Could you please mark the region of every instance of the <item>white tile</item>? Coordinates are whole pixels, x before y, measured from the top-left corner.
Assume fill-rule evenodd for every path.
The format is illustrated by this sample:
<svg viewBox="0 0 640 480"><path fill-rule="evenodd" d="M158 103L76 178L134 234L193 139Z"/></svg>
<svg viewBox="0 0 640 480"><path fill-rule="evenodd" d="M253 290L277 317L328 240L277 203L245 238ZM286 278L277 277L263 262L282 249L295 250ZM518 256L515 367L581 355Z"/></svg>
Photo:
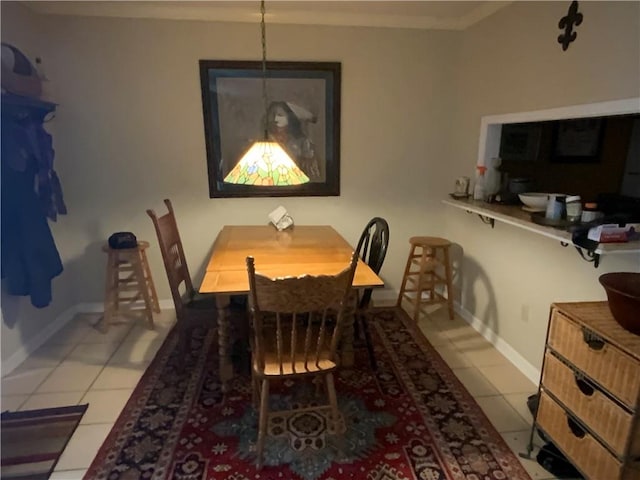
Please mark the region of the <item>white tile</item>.
<svg viewBox="0 0 640 480"><path fill-rule="evenodd" d="M101 365L68 364L57 367L46 380L37 390L38 393L67 392L86 391L104 367Z"/></svg>
<svg viewBox="0 0 640 480"><path fill-rule="evenodd" d="M153 331L145 327L147 326L138 325L134 326L129 332L124 339L125 342L145 342L164 339L173 327L172 325L162 324L155 324Z"/></svg>
<svg viewBox="0 0 640 480"><path fill-rule="evenodd" d="M459 368L472 367L473 365L471 361L467 358L465 354L456 350L449 341L448 344L434 345L434 347L450 368Z"/></svg>
<svg viewBox="0 0 640 480"><path fill-rule="evenodd" d="M84 469L89 467L100 447L106 438L112 427L112 423L105 424L79 425L62 454L56 467L56 471Z"/></svg>
<svg viewBox="0 0 640 480"><path fill-rule="evenodd" d="M447 336L456 347L462 351L479 350L490 348L495 348L489 342L472 327L468 325L464 326L458 327L443 331L443 335Z"/></svg>
<svg viewBox="0 0 640 480"><path fill-rule="evenodd" d="M396 306L397 302L397 299L393 298L372 298L371 301L371 306L375 308L384 308L382 307L388 308Z"/></svg>
<svg viewBox="0 0 640 480"><path fill-rule="evenodd" d="M142 363L148 363L152 361L163 342L164 338L159 338L154 340L140 341L126 341L121 344L108 362L109 365L113 365L127 363L139 364Z"/></svg>
<svg viewBox="0 0 640 480"><path fill-rule="evenodd" d="M109 365L105 367L91 387L91 390L122 389L134 388L146 370L148 363L142 363L138 364L131 364Z"/></svg>
<svg viewBox="0 0 640 480"><path fill-rule="evenodd" d="M439 323L450 325L451 323L456 324L460 322L467 323L455 312L454 308L454 316L453 321L449 316L449 312L448 307L446 303L427 304L423 308L425 312L430 318Z"/></svg>
<svg viewBox="0 0 640 480"><path fill-rule="evenodd" d="M438 324L441 329L448 329L452 328L456 326L468 325L466 321L465 321L454 312L454 319L452 320L449 316L449 312L448 308L446 304L435 304L437 305L428 306L426 310L428 315L432 320Z"/></svg>
<svg viewBox="0 0 640 480"><path fill-rule="evenodd" d="M80 312L75 315L74 321L86 325L90 326L94 326L98 324L98 323L102 317L102 312Z"/></svg>
<svg viewBox="0 0 640 480"><path fill-rule="evenodd" d="M444 336L454 343L473 340L477 341L481 340L486 341L473 327L463 320L457 318L452 321L448 320L436 320L435 322L438 327Z"/></svg>
<svg viewBox="0 0 640 480"><path fill-rule="evenodd" d="M175 309L171 308L172 309L163 309L159 314L154 312L154 322L155 324L171 326L175 324L176 320L176 316Z"/></svg>
<svg viewBox="0 0 640 480"><path fill-rule="evenodd" d="M459 346L458 344L457 349L465 354L466 357L471 361L473 365L478 367L510 364L509 360L496 350L492 345L487 342L486 345L483 345L478 348Z"/></svg>
<svg viewBox="0 0 640 480"><path fill-rule="evenodd" d="M87 424L104 423L114 423L129 399L134 389L121 389L119 390L92 390L86 393L83 397L81 403L88 403L89 407L82 418L81 425Z"/></svg>
<svg viewBox="0 0 640 480"><path fill-rule="evenodd" d="M97 326L90 331L81 341L81 343L88 343L92 344L99 343L118 343L122 341L124 337L128 334L133 326L133 320L126 323L118 323L110 325L106 333L102 332Z"/></svg>
<svg viewBox="0 0 640 480"><path fill-rule="evenodd" d="M526 453L531 431L528 429L517 432L510 432L501 434L507 444L518 458L520 462L533 480L556 480L555 476L543 468L535 459L540 447L545 444L536 433L534 436L534 449L531 453L531 459L521 457L519 453Z"/></svg>
<svg viewBox="0 0 640 480"><path fill-rule="evenodd" d="M490 396L488 397L479 397L475 399L491 422L498 432L507 432L524 430L529 426L524 420L510 405L502 396Z"/></svg>
<svg viewBox="0 0 640 480"><path fill-rule="evenodd" d="M450 345L451 343L448 337L447 337L440 331L438 327L427 319L421 319L418 325L423 334L427 339L431 345L435 346L442 345Z"/></svg>
<svg viewBox="0 0 640 480"><path fill-rule="evenodd" d="M501 394L520 393L534 393L537 389L537 385L532 382L514 366L509 363L502 365L477 367L482 373L498 390Z"/></svg>
<svg viewBox="0 0 640 480"><path fill-rule="evenodd" d="M47 343L34 352L21 364L13 372L22 372L39 368L50 367L57 367L74 347L74 344L49 344Z"/></svg>
<svg viewBox="0 0 640 480"><path fill-rule="evenodd" d="M84 339L93 329L92 325L85 320L74 318L51 338L47 340L46 345L51 345L70 344L75 345Z"/></svg>
<svg viewBox="0 0 640 480"><path fill-rule="evenodd" d="M175 326L177 319L176 313L174 308L170 309L166 309L162 310L160 314L154 314L154 323L159 325L168 326Z"/></svg>
<svg viewBox="0 0 640 480"><path fill-rule="evenodd" d="M533 421L533 417L527 406L527 398L533 394L537 392L535 390L527 393L520 393L508 394L502 395L505 399L520 415L527 423L527 424L531 424Z"/></svg>
<svg viewBox="0 0 640 480"><path fill-rule="evenodd" d="M31 395L25 403L21 406L20 411L28 410L59 407L71 405L77 405L80 401L85 391L77 391L75 392L47 393L35 393Z"/></svg>
<svg viewBox="0 0 640 480"><path fill-rule="evenodd" d="M76 345L66 358L62 364L62 366L67 366L75 364L90 365L103 365L107 363L119 346L119 343L110 342L106 343L99 343L93 344L87 343L83 343Z"/></svg>
<svg viewBox="0 0 640 480"><path fill-rule="evenodd" d="M49 480L83 480L85 474L88 469L68 470L63 470L61 471L56 469L49 478Z"/></svg>
<svg viewBox="0 0 640 480"><path fill-rule="evenodd" d="M4 412L5 411L17 411L20 407L29 397L28 395L2 395L0 402L0 411Z"/></svg>
<svg viewBox="0 0 640 480"><path fill-rule="evenodd" d="M45 380L51 373L55 369L51 368L38 368L36 369L20 372L13 372L2 378L2 391L3 395L9 395L30 394L36 390Z"/></svg>
<svg viewBox="0 0 640 480"><path fill-rule="evenodd" d="M494 396L499 394L498 390L491 384L487 378L483 376L481 372L475 367L467 368L452 369L454 373L463 384L467 390L473 397L488 396Z"/></svg>

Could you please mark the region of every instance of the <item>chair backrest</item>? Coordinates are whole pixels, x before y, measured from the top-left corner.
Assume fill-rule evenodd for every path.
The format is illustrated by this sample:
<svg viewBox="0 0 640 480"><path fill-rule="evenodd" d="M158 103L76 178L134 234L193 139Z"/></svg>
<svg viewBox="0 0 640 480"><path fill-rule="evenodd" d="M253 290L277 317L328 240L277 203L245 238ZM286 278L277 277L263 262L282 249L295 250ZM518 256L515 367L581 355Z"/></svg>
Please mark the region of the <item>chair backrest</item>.
<svg viewBox="0 0 640 480"><path fill-rule="evenodd" d="M300 374L321 370L326 361L334 362L338 343L344 322L344 311L351 288L358 259L358 254L354 252L348 267L336 275L289 277L272 279L255 272L254 258L250 257L246 258L250 289L250 299L253 323L254 345L254 362L263 372L267 361L270 365L270 370L275 370L279 375L290 374ZM335 308L339 304L337 315Z"/></svg>
<svg viewBox="0 0 640 480"><path fill-rule="evenodd" d="M361 259L377 274L380 272L385 258L389 241L389 227L387 221L380 217L375 217L369 221L364 229L358 242L356 250ZM369 305L372 293L372 289L365 289L358 304L359 308L365 308Z"/></svg>
<svg viewBox="0 0 640 480"><path fill-rule="evenodd" d="M152 209L148 209L146 212L152 220L155 228L168 280L178 319L182 318L183 312L184 300L194 297L194 289L187 265L173 209L169 199L163 200L169 212L159 218ZM184 292L180 291L184 288Z"/></svg>

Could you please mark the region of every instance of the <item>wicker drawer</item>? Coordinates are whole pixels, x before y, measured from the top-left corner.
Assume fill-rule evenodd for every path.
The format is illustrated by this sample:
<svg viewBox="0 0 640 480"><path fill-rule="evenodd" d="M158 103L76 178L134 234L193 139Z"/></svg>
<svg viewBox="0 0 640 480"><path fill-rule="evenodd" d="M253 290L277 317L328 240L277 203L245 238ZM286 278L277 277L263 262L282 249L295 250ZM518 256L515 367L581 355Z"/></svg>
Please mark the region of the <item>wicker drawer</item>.
<svg viewBox="0 0 640 480"><path fill-rule="evenodd" d="M545 390L549 391L576 416L604 441L621 457L624 453L633 423L632 415L610 400L605 394L583 380L578 380L575 372L548 351L545 355L545 361L542 380Z"/></svg>
<svg viewBox="0 0 640 480"><path fill-rule="evenodd" d="M624 353L606 341L593 336L589 337L583 334L583 328L555 309L552 315L548 343L552 348L601 385L613 395L632 409L636 409L636 403L640 389L640 377L638 373L640 366L634 358Z"/></svg>
<svg viewBox="0 0 640 480"><path fill-rule="evenodd" d="M563 451L572 463L590 479L597 480L614 480L622 477L622 464L602 446L599 442L573 422L565 411L543 391L541 395L537 416L537 424L550 435L557 447Z"/></svg>

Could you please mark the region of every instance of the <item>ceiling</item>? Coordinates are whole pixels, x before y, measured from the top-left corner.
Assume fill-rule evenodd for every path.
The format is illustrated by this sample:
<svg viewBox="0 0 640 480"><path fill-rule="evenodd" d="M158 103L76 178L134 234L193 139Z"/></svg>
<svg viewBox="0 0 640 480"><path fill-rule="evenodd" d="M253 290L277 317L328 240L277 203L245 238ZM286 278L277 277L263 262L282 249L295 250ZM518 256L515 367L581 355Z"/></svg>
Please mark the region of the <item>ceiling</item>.
<svg viewBox="0 0 640 480"><path fill-rule="evenodd" d="M318 1L310 0L284 1L268 0L266 4L266 23L403 28L456 30L463 30L507 5L510 1L359 1ZM258 1L121 1L30 1L24 2L31 10L43 14L147 18L241 22L259 22L260 5Z"/></svg>

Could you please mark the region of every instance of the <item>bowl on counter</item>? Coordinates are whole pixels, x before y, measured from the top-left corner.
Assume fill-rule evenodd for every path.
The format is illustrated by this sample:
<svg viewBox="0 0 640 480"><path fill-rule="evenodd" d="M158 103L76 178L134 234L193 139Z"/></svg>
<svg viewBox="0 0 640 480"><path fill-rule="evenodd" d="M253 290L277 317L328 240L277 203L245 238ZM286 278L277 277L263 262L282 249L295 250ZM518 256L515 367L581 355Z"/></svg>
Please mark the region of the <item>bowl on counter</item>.
<svg viewBox="0 0 640 480"><path fill-rule="evenodd" d="M640 273L624 272L613 272L604 274L599 277L599 281L606 291L610 310L615 320L625 329L637 335L640 335Z"/></svg>
<svg viewBox="0 0 640 480"><path fill-rule="evenodd" d="M527 192L525 193L519 193L518 196L521 202L528 207L534 209L545 210L548 202L549 193Z"/></svg>

